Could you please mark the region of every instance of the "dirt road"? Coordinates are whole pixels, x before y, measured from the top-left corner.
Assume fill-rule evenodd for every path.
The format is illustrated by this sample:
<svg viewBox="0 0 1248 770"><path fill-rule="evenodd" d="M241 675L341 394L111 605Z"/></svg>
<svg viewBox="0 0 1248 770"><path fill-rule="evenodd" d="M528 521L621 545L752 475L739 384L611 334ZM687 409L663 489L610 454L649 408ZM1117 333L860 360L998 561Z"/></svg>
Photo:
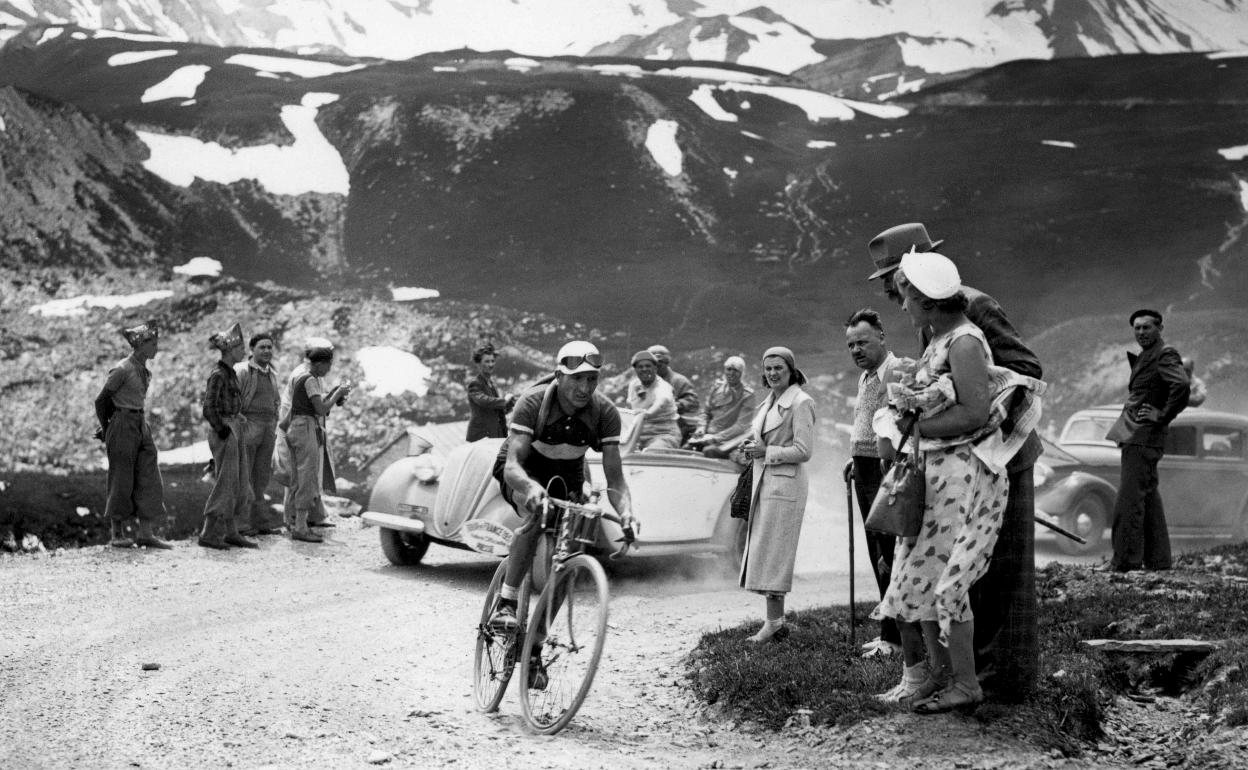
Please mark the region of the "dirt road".
<svg viewBox="0 0 1248 770"><path fill-rule="evenodd" d="M907 767L1052 767L1066 763L980 737L972 724L945 719L922 754L906 749L905 734L925 727L905 715L852 728L763 733L702 716L680 685L683 658L703 632L753 618L759 603L706 562L633 562L613 571L612 634L591 697L569 729L550 739L524 734L514 697L507 697L498 716L479 715L472 706L469 677L472 630L494 562L465 552L432 547L425 567L403 570L386 564L376 543L376 533L347 518L321 546L267 536L260 551L213 552L182 541L173 552L119 551L102 548L0 558L0 768L117 767L166 768L211 767L458 767L462 768L887 767L904 757ZM789 605L794 609L847 600L845 574L823 573L799 577Z"/></svg>

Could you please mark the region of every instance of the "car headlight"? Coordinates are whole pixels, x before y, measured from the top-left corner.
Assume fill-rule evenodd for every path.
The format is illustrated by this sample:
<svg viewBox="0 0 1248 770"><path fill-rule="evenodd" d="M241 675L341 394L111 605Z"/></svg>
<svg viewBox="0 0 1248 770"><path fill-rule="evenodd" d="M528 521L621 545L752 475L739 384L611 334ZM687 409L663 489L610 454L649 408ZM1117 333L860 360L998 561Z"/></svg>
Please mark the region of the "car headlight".
<svg viewBox="0 0 1248 770"><path fill-rule="evenodd" d="M1055 474L1051 466L1041 462L1036 462L1033 467L1033 476L1034 486L1038 488L1044 485Z"/></svg>
<svg viewBox="0 0 1248 770"><path fill-rule="evenodd" d="M419 482L427 484L434 482L438 479L443 469L443 462L431 454L422 454L413 459L412 474Z"/></svg>

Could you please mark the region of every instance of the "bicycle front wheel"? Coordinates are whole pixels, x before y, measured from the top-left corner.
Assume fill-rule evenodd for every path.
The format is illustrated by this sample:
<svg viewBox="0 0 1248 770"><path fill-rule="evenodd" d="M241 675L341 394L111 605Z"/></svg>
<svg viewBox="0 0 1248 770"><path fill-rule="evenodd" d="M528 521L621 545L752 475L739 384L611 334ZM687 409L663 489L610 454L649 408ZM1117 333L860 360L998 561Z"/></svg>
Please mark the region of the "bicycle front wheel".
<svg viewBox="0 0 1248 770"><path fill-rule="evenodd" d="M520 681L526 686L521 698L522 713L531 729L542 734L553 734L564 728L575 715L587 695L600 660L607 632L609 591L606 575L601 565L591 557L581 554L568 559L561 570L554 572L536 603L528 628L524 652L520 659Z"/></svg>
<svg viewBox="0 0 1248 770"><path fill-rule="evenodd" d="M474 697L477 707L482 711L488 713L496 711L504 695L514 670L518 643L517 634L500 631L490 627L489 621L497 606L498 597L507 569L508 562L505 558L497 568L487 590L476 636L473 665Z"/></svg>

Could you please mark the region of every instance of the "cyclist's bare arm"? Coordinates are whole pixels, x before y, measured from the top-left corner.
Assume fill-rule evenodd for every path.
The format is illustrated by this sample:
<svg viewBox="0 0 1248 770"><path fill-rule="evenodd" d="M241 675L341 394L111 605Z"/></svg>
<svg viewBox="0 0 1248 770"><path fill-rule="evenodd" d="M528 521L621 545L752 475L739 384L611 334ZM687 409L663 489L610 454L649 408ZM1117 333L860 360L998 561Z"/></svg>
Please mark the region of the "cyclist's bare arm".
<svg viewBox="0 0 1248 770"><path fill-rule="evenodd" d="M542 486L528 475L523 465L532 450L532 436L524 433L511 432L508 443L508 452L504 468L504 478L510 488L518 495L527 509L534 512L545 496L545 491Z"/></svg>
<svg viewBox="0 0 1248 770"><path fill-rule="evenodd" d="M623 470L620 452L618 444L607 444L602 447L602 461L607 483L607 494L613 508L624 520L632 519L631 496Z"/></svg>

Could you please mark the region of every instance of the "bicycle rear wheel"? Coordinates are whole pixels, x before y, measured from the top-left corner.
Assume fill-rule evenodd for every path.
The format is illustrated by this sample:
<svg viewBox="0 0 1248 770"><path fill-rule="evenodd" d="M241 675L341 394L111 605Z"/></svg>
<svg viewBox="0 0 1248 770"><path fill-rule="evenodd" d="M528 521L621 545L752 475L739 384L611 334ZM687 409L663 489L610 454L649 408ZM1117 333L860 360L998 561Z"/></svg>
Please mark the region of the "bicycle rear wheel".
<svg viewBox="0 0 1248 770"><path fill-rule="evenodd" d="M568 559L561 570L554 573L538 599L531 618L523 654L520 658L520 680L525 687L521 697L522 713L530 728L541 734L553 734L564 728L576 714L591 686L600 660L607 632L609 590L606 575L601 565L591 557L581 554Z"/></svg>
<svg viewBox="0 0 1248 770"><path fill-rule="evenodd" d="M504 695L514 670L521 634L501 632L490 627L489 620L496 609L500 590L507 570L508 561L504 559L497 568L487 590L477 631L473 664L474 697L477 707L482 711L488 713L496 711ZM523 624L523 614L517 611L517 616Z"/></svg>

